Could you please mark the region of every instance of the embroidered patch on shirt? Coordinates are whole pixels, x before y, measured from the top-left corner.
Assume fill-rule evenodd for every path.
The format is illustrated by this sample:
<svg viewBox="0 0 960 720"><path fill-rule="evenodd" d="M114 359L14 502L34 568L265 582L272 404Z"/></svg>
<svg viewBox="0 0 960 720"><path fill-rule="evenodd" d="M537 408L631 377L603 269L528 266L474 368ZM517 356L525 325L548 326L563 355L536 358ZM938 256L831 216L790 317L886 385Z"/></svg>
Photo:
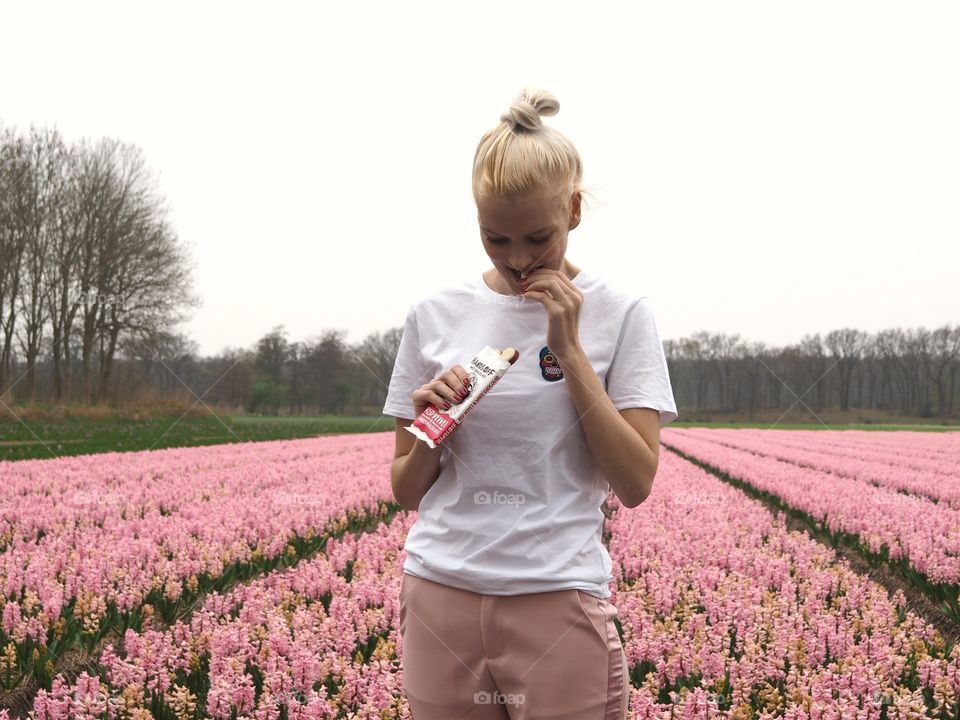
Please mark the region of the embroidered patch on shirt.
<svg viewBox="0 0 960 720"><path fill-rule="evenodd" d="M553 382L563 379L563 372L555 356L549 350L548 346L544 346L539 353L540 360L539 365L542 375L545 380Z"/></svg>

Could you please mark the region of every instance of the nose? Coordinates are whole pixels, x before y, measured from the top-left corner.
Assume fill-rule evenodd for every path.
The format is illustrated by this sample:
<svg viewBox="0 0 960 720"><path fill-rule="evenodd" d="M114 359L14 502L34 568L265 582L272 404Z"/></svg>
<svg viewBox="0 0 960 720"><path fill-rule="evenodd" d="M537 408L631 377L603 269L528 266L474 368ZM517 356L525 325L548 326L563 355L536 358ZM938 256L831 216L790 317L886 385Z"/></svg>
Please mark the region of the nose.
<svg viewBox="0 0 960 720"><path fill-rule="evenodd" d="M534 260L523 258L511 258L511 266L526 273L527 273L533 270L536 265L536 261Z"/></svg>

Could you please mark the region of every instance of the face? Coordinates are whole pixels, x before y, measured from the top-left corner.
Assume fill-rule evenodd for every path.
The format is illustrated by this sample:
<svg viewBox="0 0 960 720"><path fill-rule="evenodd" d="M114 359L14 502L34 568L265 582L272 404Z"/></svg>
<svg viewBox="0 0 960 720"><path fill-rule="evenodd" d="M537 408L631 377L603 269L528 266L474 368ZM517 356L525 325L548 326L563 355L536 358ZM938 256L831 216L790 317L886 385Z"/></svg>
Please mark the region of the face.
<svg viewBox="0 0 960 720"><path fill-rule="evenodd" d="M539 267L563 271L569 230L575 229L580 222L580 193L574 194L569 208L563 207L561 200L553 200L542 190L514 201L488 197L477 200L478 220L485 250L508 287L515 292L520 289L519 279L521 270L527 274Z"/></svg>

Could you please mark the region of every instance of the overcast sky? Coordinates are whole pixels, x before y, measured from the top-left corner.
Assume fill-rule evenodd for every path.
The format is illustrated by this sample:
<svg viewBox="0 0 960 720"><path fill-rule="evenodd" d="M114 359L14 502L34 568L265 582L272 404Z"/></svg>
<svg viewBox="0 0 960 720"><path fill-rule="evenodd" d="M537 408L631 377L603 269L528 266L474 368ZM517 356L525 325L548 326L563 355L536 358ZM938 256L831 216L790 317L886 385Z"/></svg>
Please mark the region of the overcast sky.
<svg viewBox="0 0 960 720"><path fill-rule="evenodd" d="M562 2L193 3L46 3L2 2L0 123L27 130L31 124L58 128L68 140L109 136L140 145L172 210L171 219L195 262L194 279L203 304L182 327L207 354L252 343L275 325L284 324L292 341L342 327L354 343L370 332L401 325L409 305L420 296L491 267L480 241L469 171L477 143L526 84L538 85L557 95L561 111L544 121L570 137L584 159L584 183L600 196L570 236L567 256L573 263L651 300L664 340L708 329L783 346L811 333L849 326L867 330L960 323L960 93L960 5L952 2L678 2L650 4Z"/></svg>

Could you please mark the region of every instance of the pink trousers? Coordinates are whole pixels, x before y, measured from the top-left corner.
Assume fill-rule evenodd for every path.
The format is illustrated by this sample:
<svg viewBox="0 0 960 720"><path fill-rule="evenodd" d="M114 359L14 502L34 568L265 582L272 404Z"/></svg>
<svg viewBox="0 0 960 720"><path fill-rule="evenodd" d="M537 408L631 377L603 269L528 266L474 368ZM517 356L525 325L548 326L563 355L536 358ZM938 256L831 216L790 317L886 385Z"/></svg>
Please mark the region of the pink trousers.
<svg viewBox="0 0 960 720"><path fill-rule="evenodd" d="M414 720L453 720L460 717L475 720L626 720L630 683L626 658L614 621L618 611L610 602L576 589L506 596L478 594L403 573L401 586L400 629L403 641L402 660L403 686Z"/></svg>

